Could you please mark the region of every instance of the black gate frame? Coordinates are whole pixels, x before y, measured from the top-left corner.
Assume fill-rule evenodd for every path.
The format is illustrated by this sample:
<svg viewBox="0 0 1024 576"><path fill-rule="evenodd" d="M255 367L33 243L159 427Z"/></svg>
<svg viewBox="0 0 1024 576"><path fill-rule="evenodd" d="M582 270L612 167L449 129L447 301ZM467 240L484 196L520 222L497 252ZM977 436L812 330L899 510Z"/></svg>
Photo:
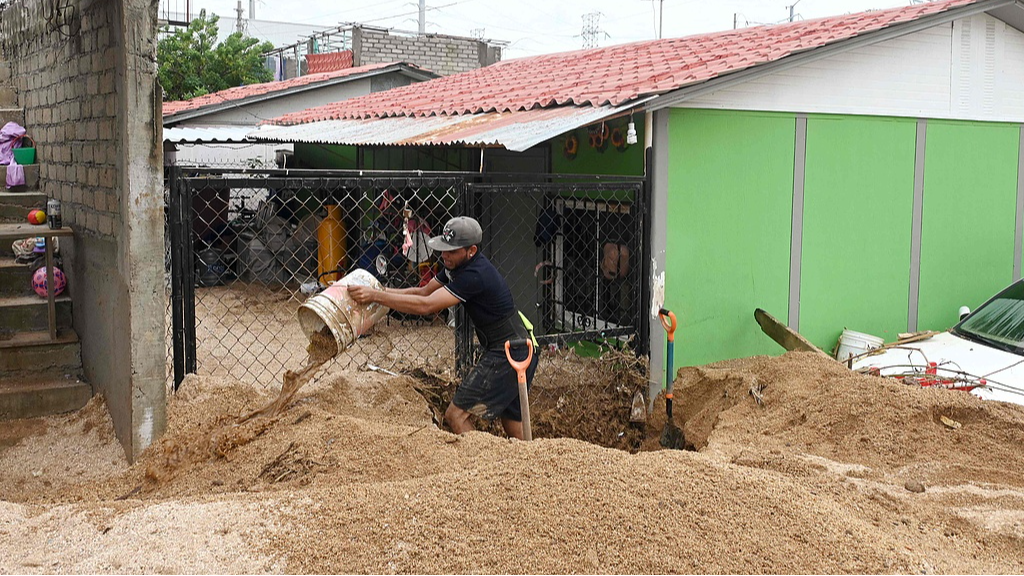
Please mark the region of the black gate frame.
<svg viewBox="0 0 1024 576"><path fill-rule="evenodd" d="M638 357L649 355L651 289L650 284L650 255L653 250L649 212L652 191L649 180L643 177L551 174L511 174L455 172L335 170L278 170L231 168L196 168L173 166L168 171L167 225L170 244L173 389L177 390L186 375L197 372L196 314L196 265L192 207L197 181L207 188L211 183L211 176L223 176L215 183L226 188L274 187L295 189L313 187L302 182L313 179L323 188L324 181L334 181L336 185L353 187L372 183L377 179L449 179L456 183L457 201L454 207L455 214L465 214L473 209L480 193L515 191L518 186L533 188L550 187L562 190L633 190L634 196L636 237L640 240L640 301L632 324L617 328L588 330L536 335L541 347L551 344L563 345L578 341L634 335L633 348ZM460 306L456 323L456 369L461 377L472 367L478 352L475 348L473 327Z"/></svg>

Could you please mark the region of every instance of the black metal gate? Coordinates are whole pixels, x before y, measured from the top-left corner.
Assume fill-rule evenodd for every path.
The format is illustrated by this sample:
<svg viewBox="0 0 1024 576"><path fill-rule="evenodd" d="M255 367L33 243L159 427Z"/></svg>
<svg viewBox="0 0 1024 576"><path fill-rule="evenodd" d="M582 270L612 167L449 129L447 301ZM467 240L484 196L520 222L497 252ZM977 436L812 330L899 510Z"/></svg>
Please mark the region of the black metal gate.
<svg viewBox="0 0 1024 576"><path fill-rule="evenodd" d="M545 346L561 346L581 340L592 340L629 342L639 353L646 354L646 316L643 312L647 307L645 218L647 201L643 181L639 179L620 179L608 181L576 178L572 180L536 183L527 182L469 183L466 203L470 214L480 220L484 233L484 251L506 278L519 308L534 324L539 343ZM468 328L460 340L471 343L472 333ZM472 359L459 355L461 369Z"/></svg>
<svg viewBox="0 0 1024 576"><path fill-rule="evenodd" d="M403 287L428 283L441 264L423 243L454 215L473 215L485 229L482 249L507 278L518 306L534 324L540 343L559 347L580 340L627 341L639 354L647 354L648 262L647 206L649 192L642 179L450 172L372 172L366 171L199 169L175 167L169 173L167 214L173 380L176 388L187 373L229 377L265 386L273 385L282 369L298 366L305 358L305 340L294 318L296 308L318 285L356 268L366 268L388 286ZM472 327L459 311L428 317L409 316L392 312L373 334L358 341L339 363L402 370L430 365L437 373L463 372L474 360ZM324 252L325 228L342 231L341 253Z"/></svg>

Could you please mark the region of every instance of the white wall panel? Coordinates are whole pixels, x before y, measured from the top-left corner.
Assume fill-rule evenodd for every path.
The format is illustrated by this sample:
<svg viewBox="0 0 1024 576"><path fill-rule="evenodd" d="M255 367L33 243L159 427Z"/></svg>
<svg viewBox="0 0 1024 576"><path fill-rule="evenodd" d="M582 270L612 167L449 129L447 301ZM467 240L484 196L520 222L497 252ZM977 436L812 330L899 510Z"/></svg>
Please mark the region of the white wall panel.
<svg viewBox="0 0 1024 576"><path fill-rule="evenodd" d="M992 121L1024 121L1024 34L987 15L983 14L881 43L852 50L795 67L680 103L679 107L732 109L841 114L970 119Z"/></svg>

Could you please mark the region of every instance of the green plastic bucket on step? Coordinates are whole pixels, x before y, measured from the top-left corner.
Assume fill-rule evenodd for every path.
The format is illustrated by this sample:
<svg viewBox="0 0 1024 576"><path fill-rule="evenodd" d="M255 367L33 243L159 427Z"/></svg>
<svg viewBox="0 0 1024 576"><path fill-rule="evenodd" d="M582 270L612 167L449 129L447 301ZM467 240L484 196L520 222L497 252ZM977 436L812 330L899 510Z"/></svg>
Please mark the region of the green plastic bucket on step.
<svg viewBox="0 0 1024 576"><path fill-rule="evenodd" d="M35 148L16 148L12 150L15 162L20 165L29 165L35 163Z"/></svg>
<svg viewBox="0 0 1024 576"><path fill-rule="evenodd" d="M22 136L21 141L23 147L12 149L14 160L18 165L27 165L35 163L35 142L30 136ZM25 146L26 140L31 143L31 146Z"/></svg>

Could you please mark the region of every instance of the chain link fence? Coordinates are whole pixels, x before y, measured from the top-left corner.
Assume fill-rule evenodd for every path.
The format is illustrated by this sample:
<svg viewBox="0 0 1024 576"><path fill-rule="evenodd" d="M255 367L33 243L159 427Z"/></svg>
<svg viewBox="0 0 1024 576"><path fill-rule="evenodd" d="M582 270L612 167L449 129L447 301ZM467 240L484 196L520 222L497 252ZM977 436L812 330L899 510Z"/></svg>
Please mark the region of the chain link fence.
<svg viewBox="0 0 1024 576"><path fill-rule="evenodd" d="M329 282L356 268L364 268L389 287L423 286L441 270L440 260L425 245L453 215L474 215L485 230L482 251L506 277L520 310L532 321L542 349L548 352L574 345L580 354L591 353L600 344L646 353L645 277L645 187L638 179L564 178L547 175L481 175L476 173L311 171L173 167L168 174L168 215L169 375L177 382L189 372L228 378L269 389L280 385L280 373L305 363L307 342L295 317L298 306ZM473 364L476 356L472 325L457 307L428 317L391 312L369 333L336 358L335 365L406 372L421 370L453 383ZM554 405L566 392L552 382L552 398L543 398L545 387L538 385L537 403ZM537 382L544 382L546 368L542 361Z"/></svg>

